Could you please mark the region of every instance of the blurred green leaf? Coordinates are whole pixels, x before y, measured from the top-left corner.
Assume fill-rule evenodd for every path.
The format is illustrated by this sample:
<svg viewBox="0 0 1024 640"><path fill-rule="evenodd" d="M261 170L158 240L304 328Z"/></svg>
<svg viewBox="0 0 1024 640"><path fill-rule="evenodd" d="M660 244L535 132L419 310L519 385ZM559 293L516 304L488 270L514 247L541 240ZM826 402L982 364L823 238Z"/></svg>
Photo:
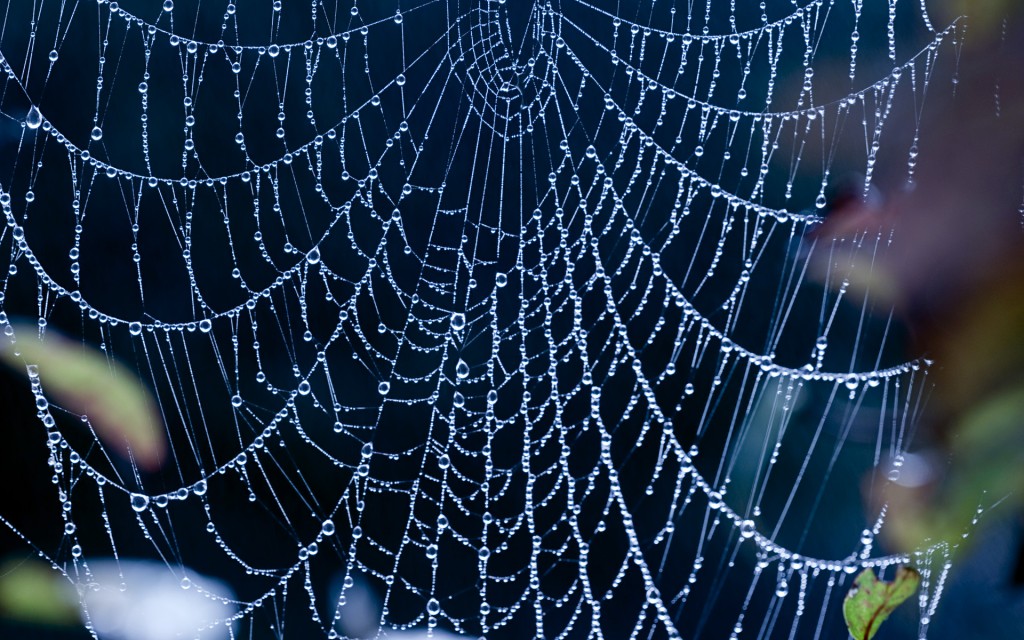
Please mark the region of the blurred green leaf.
<svg viewBox="0 0 1024 640"><path fill-rule="evenodd" d="M58 625L76 625L80 623L79 607L73 590L63 577L49 566L39 561L31 560L10 560L0 568L0 607L5 617L29 623L40 623Z"/></svg>
<svg viewBox="0 0 1024 640"><path fill-rule="evenodd" d="M997 392L971 406L950 428L952 454L942 483L925 491L902 487L896 483L888 485L882 494L891 511L886 530L890 541L896 548L908 551L944 541L956 548L966 544L965 537L978 515L978 510L999 503L1003 509L1018 507L1024 503L1024 407L1024 383L1017 383Z"/></svg>
<svg viewBox="0 0 1024 640"><path fill-rule="evenodd" d="M129 369L95 349L67 339L52 329L47 330L44 339L37 338L37 329L30 324L15 325L17 338L14 342L0 341L0 359L22 373L30 366L36 366L43 390L52 401L66 409L88 417L96 433L105 444L123 456L130 456L140 467L151 470L159 468L166 454L167 444L161 420L152 396L141 382Z"/></svg>
<svg viewBox="0 0 1024 640"><path fill-rule="evenodd" d="M848 630L855 640L870 640L874 637L881 625L896 608L917 591L922 577L915 569L907 567L899 567L894 580L890 582L878 580L872 568L867 568L856 577L853 587L847 595L844 602L843 611Z"/></svg>
<svg viewBox="0 0 1024 640"><path fill-rule="evenodd" d="M998 33L998 27L1007 16L1012 14L1019 6L1019 0L948 0L938 5L945 20L950 21L960 16L967 16L972 27L984 36L993 36Z"/></svg>

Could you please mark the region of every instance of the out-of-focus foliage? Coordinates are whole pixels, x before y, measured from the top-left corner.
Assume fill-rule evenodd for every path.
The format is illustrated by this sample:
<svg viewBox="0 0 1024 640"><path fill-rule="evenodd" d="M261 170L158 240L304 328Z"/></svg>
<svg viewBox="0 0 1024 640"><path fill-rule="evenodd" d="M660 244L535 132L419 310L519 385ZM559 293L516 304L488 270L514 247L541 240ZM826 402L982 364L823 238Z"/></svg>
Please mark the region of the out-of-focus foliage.
<svg viewBox="0 0 1024 640"><path fill-rule="evenodd" d="M79 625L80 619L77 596L63 577L48 565L38 560L28 559L11 559L0 566L0 612L4 617L30 623L53 625Z"/></svg>
<svg viewBox="0 0 1024 640"><path fill-rule="evenodd" d="M870 640L893 611L917 591L921 581L920 572L908 567L899 567L893 581L878 580L872 568L866 569L858 575L851 590L844 601L843 611L849 633L856 640Z"/></svg>
<svg viewBox="0 0 1024 640"><path fill-rule="evenodd" d="M946 18L965 14L965 37L955 96L920 123L922 144L914 180L901 189L879 187L880 198L856 198L834 211L814 235L815 242L835 243L840 249L810 268L822 278L831 269L833 282L845 280L853 290L865 291L892 304L913 335L914 351L935 362L928 374L937 387L926 407L917 441L926 447L919 459L930 462L932 480L917 486L890 482L884 491L868 497L873 510L888 502L888 522L883 532L890 544L907 551L942 540L959 546L982 510L999 503L1003 509L1024 507L1024 225L1024 74L1024 11L1019 3L1006 0L954 0L939 6ZM899 183L899 176L881 173L874 184Z"/></svg>
<svg viewBox="0 0 1024 640"><path fill-rule="evenodd" d="M151 470L158 468L166 456L167 444L155 401L133 372L97 350L72 341L49 328L42 339L32 325L16 325L17 342L0 341L0 359L16 370L25 373L28 366L36 366L41 384L48 397L55 399L64 409L87 416L96 433L106 445L123 456L129 456L141 468Z"/></svg>
<svg viewBox="0 0 1024 640"><path fill-rule="evenodd" d="M994 30L998 30L1006 16L1013 14L1020 4L1019 0L948 0L938 5L947 20L952 20L959 16L969 16L972 28L984 35L991 37Z"/></svg>

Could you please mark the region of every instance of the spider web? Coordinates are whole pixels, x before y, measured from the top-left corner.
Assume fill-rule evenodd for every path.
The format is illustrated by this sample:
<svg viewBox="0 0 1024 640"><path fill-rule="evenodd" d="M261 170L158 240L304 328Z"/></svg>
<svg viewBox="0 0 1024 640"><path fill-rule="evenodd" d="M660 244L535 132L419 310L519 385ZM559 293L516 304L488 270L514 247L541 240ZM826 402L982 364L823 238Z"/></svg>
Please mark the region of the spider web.
<svg viewBox="0 0 1024 640"><path fill-rule="evenodd" d="M821 219L829 185L858 169L860 194L868 194L881 153L897 159L911 184L919 143L914 129L885 130L894 110L920 112L939 62L955 59L959 28L931 24L924 2L747 2L424 0L227 2L34 0L7 3L0 51L4 70L3 244L9 257L0 303L4 334L17 346L16 315L59 328L133 368L157 399L172 454L167 466L153 474L111 452L84 417L60 406L33 377L44 456L53 473L54 523L26 539L76 586L95 583L90 563L109 556L157 558L171 576L229 610L204 633L248 637L339 637L350 590L365 582L381 596L380 633L417 627L488 637L834 637L843 632L839 603L859 569L915 563L923 572L918 633L925 638L949 563L942 548L908 557L877 552L886 513L859 523L860 478L876 466L897 479L927 387L927 363L907 360L894 315L829 271L825 286L807 274L814 255L836 264L855 247L885 245L885 235L817 245L808 233ZM192 570L223 577L239 594L228 598L190 580ZM855 504L853 515L837 517L839 503Z"/></svg>

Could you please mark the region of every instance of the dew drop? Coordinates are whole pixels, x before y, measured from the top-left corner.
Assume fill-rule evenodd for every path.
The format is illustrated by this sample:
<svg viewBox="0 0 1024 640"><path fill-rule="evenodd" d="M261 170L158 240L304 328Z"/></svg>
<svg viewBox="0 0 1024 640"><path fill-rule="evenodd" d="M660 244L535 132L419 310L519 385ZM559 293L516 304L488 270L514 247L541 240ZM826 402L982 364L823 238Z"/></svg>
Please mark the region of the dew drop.
<svg viewBox="0 0 1024 640"><path fill-rule="evenodd" d="M786 597L789 592L788 583L784 578L779 580L775 593L777 597L782 598Z"/></svg>
<svg viewBox="0 0 1024 640"><path fill-rule="evenodd" d="M740 533L742 537L748 539L754 537L756 530L754 521L748 519L741 522L740 525Z"/></svg>
<svg viewBox="0 0 1024 640"><path fill-rule="evenodd" d="M431 598L428 602L427 607L427 611L429 615L434 616L438 615L440 613L441 609L439 602L435 598Z"/></svg>
<svg viewBox="0 0 1024 640"><path fill-rule="evenodd" d="M42 115L38 108L34 105L33 105L28 112L26 116L26 126L30 129L38 129L41 125L43 121Z"/></svg>
<svg viewBox="0 0 1024 640"><path fill-rule="evenodd" d="M148 508L150 500L149 497L143 494L133 493L130 499L132 509L137 512L143 512Z"/></svg>

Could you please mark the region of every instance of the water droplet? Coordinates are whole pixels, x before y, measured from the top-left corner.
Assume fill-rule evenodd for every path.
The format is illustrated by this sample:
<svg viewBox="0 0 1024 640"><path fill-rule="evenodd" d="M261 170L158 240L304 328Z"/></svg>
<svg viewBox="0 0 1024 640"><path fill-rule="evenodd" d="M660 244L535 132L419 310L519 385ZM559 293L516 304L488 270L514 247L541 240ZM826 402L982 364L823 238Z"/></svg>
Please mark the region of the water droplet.
<svg viewBox="0 0 1024 640"><path fill-rule="evenodd" d="M133 493L130 498L131 506L134 511L139 512L145 511L148 507L150 501L149 497L143 494Z"/></svg>
<svg viewBox="0 0 1024 640"><path fill-rule="evenodd" d="M427 611L429 615L434 616L439 615L441 608L439 602L435 598L431 598L428 602L427 607Z"/></svg>
<svg viewBox="0 0 1024 640"><path fill-rule="evenodd" d="M192 489L193 493L197 496L202 496L206 494L208 489L207 482L204 480L200 480L194 484Z"/></svg>
<svg viewBox="0 0 1024 640"><path fill-rule="evenodd" d="M751 520L748 519L741 522L740 525L740 533L742 537L747 539L751 538L755 535L756 531L755 523Z"/></svg>
<svg viewBox="0 0 1024 640"><path fill-rule="evenodd" d="M378 393L381 395L387 395L390 390L390 383L385 381L386 382L381 382L378 386Z"/></svg>
<svg viewBox="0 0 1024 640"><path fill-rule="evenodd" d="M208 319L204 319L200 321L199 326L200 331L204 333L209 333L212 328L212 322Z"/></svg>
<svg viewBox="0 0 1024 640"><path fill-rule="evenodd" d="M320 263L321 259L321 255L318 247L314 247L306 256L307 262L312 265Z"/></svg>
<svg viewBox="0 0 1024 640"><path fill-rule="evenodd" d="M241 407L243 402L241 396L236 394L231 397L231 403L233 407L237 408Z"/></svg>
<svg viewBox="0 0 1024 640"><path fill-rule="evenodd" d="M43 121L42 114L34 104L27 113L25 122L27 127L31 129L38 129L41 125Z"/></svg>
<svg viewBox="0 0 1024 640"><path fill-rule="evenodd" d="M437 557L438 552L438 548L435 544L431 544L426 547L425 551L427 559L433 559Z"/></svg>
<svg viewBox="0 0 1024 640"><path fill-rule="evenodd" d="M164 0L163 5L163 9L165 12L169 12L173 10L174 5L173 0Z"/></svg>
<svg viewBox="0 0 1024 640"><path fill-rule="evenodd" d="M297 388L298 394L305 396L310 394L311 390L311 385L306 379L300 382Z"/></svg>
<svg viewBox="0 0 1024 640"><path fill-rule="evenodd" d="M777 585L776 591L775 593L777 597L782 598L787 597L789 590L788 583L785 578L781 578Z"/></svg>
<svg viewBox="0 0 1024 640"><path fill-rule="evenodd" d="M468 377L470 372L470 369L468 365L464 360L460 359L457 364L456 370L456 374L460 379L464 379Z"/></svg>
<svg viewBox="0 0 1024 640"><path fill-rule="evenodd" d="M103 136L103 131L99 126L95 126L91 131L90 136L92 140L96 141L100 140Z"/></svg>
<svg viewBox="0 0 1024 640"><path fill-rule="evenodd" d="M502 288L506 286L508 282L507 274L503 273L499 273L496 277L496 287Z"/></svg>
<svg viewBox="0 0 1024 640"><path fill-rule="evenodd" d="M142 330L142 326L140 322L131 322L129 325L129 331L131 335L137 336L141 334Z"/></svg>
<svg viewBox="0 0 1024 640"><path fill-rule="evenodd" d="M451 317L451 327L457 331L461 330L465 327L466 321L465 315L462 313L454 313Z"/></svg>
<svg viewBox="0 0 1024 640"><path fill-rule="evenodd" d="M322 527L322 533L326 536L331 536L335 534L336 529L335 525L332 520L328 519L323 522Z"/></svg>

